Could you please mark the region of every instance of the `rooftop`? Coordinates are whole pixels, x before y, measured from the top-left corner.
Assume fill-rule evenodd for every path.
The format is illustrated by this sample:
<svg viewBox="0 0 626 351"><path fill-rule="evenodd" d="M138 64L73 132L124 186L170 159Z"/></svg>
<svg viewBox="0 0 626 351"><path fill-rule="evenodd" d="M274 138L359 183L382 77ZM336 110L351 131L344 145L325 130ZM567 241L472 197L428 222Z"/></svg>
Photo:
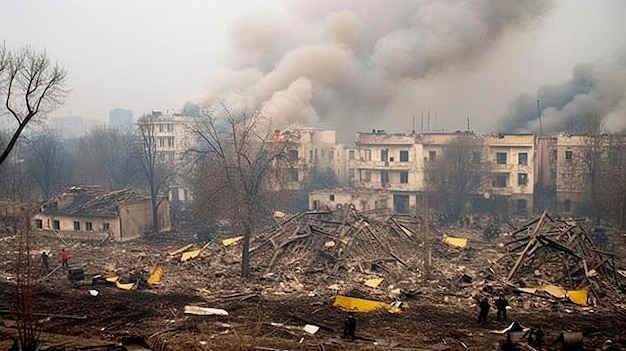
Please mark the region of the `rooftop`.
<svg viewBox="0 0 626 351"><path fill-rule="evenodd" d="M54 214L76 216L115 217L118 215L118 205L125 203L149 199L149 197L133 189L129 188L113 191L109 191L99 187L76 187L74 186L67 189L56 198L47 202L42 207L43 214Z"/></svg>

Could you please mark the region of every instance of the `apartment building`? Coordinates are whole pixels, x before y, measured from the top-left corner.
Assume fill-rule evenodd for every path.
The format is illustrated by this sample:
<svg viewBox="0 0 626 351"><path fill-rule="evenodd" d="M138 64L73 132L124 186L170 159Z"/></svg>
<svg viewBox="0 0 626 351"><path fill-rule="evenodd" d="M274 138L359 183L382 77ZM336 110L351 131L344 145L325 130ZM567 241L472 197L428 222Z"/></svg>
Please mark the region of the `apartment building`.
<svg viewBox="0 0 626 351"><path fill-rule="evenodd" d="M153 134L152 138L156 148L157 156L171 167L177 170L179 174L175 178L174 183L170 188L170 199L174 201L179 200L183 202L192 200L191 194L183 179L188 170L184 158L188 149L194 145L196 141L191 129L196 121L196 117L184 116L182 113L169 110L164 113L160 111L152 111L148 117L140 118L137 122L137 133L141 133L142 130L151 130Z"/></svg>
<svg viewBox="0 0 626 351"><path fill-rule="evenodd" d="M348 178L356 188L373 189L380 189L390 192L394 211L401 213L408 213L415 209L417 194L423 187L421 164L420 160L422 156L414 134L389 134L381 130L375 130L370 133L357 133L354 147L347 150L348 154Z"/></svg>
<svg viewBox="0 0 626 351"><path fill-rule="evenodd" d="M280 184L281 188L285 190L298 190L302 188L310 178L320 173L331 170L341 177L343 172L341 165L343 161L340 150L343 150L343 146L337 143L335 130L322 129L305 127L297 127L285 132L277 131L274 137L275 141L289 140L290 144L287 150L289 163L287 171L288 175L286 184ZM283 136L287 132L289 136Z"/></svg>
<svg viewBox="0 0 626 351"><path fill-rule="evenodd" d="M508 212L524 214L533 211L534 195L534 187L537 180L535 176L536 136L531 134L497 134L484 136L483 141L486 148L488 157L487 161L490 162L490 169L489 186L484 195L485 198L497 203L498 208L504 205L508 207Z"/></svg>

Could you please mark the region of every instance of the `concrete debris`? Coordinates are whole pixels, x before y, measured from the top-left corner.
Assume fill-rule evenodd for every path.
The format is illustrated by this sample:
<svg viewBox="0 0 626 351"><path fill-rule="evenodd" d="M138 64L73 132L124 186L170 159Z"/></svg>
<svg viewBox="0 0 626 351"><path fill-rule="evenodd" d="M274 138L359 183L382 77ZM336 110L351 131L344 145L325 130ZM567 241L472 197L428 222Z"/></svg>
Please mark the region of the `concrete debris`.
<svg viewBox="0 0 626 351"><path fill-rule="evenodd" d="M184 309L184 313L187 314L197 315L204 316L212 315L225 316L229 316L228 312L222 309L210 308L195 306L185 306Z"/></svg>

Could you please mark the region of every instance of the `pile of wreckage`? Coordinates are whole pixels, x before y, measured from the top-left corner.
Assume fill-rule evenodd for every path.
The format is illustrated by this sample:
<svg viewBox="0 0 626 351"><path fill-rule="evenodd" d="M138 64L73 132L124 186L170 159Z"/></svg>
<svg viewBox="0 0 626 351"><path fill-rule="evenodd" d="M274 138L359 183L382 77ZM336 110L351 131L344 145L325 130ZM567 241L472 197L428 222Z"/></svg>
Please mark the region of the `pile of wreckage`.
<svg viewBox="0 0 626 351"><path fill-rule="evenodd" d="M620 269L616 263L616 255L601 249L596 242L596 236L586 229L581 220L555 220L545 212L541 216L509 234L514 239L506 244L508 254L500 258L497 263L492 265L491 270L496 276L505 277L505 283L518 292L556 299L567 299L579 305L611 303L621 303L625 289L624 280L626 272Z"/></svg>

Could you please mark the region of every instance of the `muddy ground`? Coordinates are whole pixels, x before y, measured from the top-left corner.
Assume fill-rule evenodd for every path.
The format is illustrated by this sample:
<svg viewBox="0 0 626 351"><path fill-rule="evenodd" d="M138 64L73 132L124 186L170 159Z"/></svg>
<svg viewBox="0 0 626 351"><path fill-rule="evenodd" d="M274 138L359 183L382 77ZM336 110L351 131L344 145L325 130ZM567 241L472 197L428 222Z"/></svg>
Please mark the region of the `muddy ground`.
<svg viewBox="0 0 626 351"><path fill-rule="evenodd" d="M239 267L237 262L218 265L215 261L218 249L200 258L183 263L166 255L167 251L192 241L193 237L165 238L124 243L63 243L56 237L36 237L32 244L34 262L42 249L51 252L51 267L57 267L59 248L68 247L72 255L71 266L84 268L86 279L74 287L60 270L47 279L36 283L34 297L34 311L40 314L41 343L68 349L113 349L114 345L132 336L141 336L151 350L402 350L443 349L444 344L451 350L493 350L502 337L489 331L503 329L513 320L525 326L539 326L545 331L547 343L556 340L561 332L580 331L585 335L585 350L600 349L607 339L626 350L626 318L616 306L583 308L569 304L533 300L533 308L522 308L522 304L528 297L511 295L512 309L509 313L509 322L495 321L493 309L487 325L477 325L477 308L471 303L472 287L461 293L444 288L445 284L433 283L426 289L415 288L420 292L403 298L404 305L400 313L378 312L357 315L357 340L352 342L340 338L346 312L333 306L334 294L325 288L327 276L318 278L325 286L312 288L316 277L304 283L305 289L270 289L276 282L263 278L262 272L255 272L251 281L245 283L238 277ZM121 273L135 272L155 264L161 265L166 273L160 286L127 291L111 286L91 286L91 277L107 270ZM15 239L7 235L0 242L0 311L14 309L15 295L14 273ZM8 347L12 336L16 335L15 321L11 315L1 314L0 319L0 347ZM192 316L183 313L184 306L189 304L226 309L230 316ZM383 299L384 295L361 289L351 293L360 297ZM323 327L314 335L305 334L301 328L308 323ZM89 295L90 288L99 291L97 296ZM206 289L204 294L197 293L200 288ZM556 344L546 349L558 349ZM54 315L76 317L71 319Z"/></svg>

